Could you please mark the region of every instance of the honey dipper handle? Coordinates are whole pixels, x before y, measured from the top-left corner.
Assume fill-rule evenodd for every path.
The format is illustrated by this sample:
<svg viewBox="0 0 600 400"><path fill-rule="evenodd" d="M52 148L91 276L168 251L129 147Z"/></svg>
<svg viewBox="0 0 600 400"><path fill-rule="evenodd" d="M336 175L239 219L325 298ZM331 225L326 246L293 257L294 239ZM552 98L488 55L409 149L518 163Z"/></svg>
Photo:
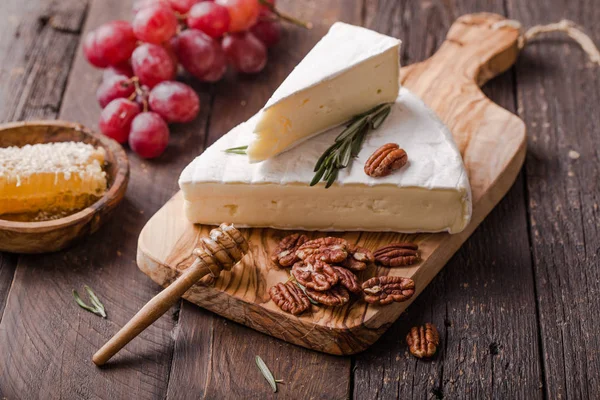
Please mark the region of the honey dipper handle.
<svg viewBox="0 0 600 400"><path fill-rule="evenodd" d="M98 367L104 364L134 338L138 335L167 311L178 301L187 290L202 278L211 272L204 262L198 258L178 279L154 297L114 336L100 349L95 353L92 360Z"/></svg>

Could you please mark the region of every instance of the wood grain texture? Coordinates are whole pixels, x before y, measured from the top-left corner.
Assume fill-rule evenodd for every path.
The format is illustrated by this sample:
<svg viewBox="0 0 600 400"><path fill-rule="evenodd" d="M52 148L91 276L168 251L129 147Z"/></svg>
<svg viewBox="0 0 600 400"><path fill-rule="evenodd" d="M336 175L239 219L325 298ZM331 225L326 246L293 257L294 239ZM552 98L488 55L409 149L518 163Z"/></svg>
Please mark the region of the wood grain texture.
<svg viewBox="0 0 600 400"><path fill-rule="evenodd" d="M82 210L59 219L49 221L33 222L0 219L0 250L18 253L42 253L62 250L84 236L96 232L111 214L124 197L129 178L129 163L124 150L117 142L105 136L93 132L81 125L64 121L30 121L0 125L0 147L16 146L21 147L27 144L73 141L87 143L104 149L106 153L105 160L106 164L107 188L106 192L92 204Z"/></svg>
<svg viewBox="0 0 600 400"><path fill-rule="evenodd" d="M179 318L168 397L173 400L202 398L319 398L326 399L347 398L350 391L351 363L349 358L334 357L307 350L272 338L241 325L233 323L197 307L187 302L183 302ZM254 77L230 74L213 89L215 93L208 132L207 145L211 144L230 129L257 112L296 65L323 35L331 24L339 19L352 23L360 23L361 1L347 0L305 1L279 0L278 7L302 19L313 22L315 26L311 32L286 24L281 42L269 54L269 61L264 72ZM254 357L259 354L275 374L285 380L285 384L279 386L279 393L275 396L255 365ZM177 177L180 171L174 171Z"/></svg>
<svg viewBox="0 0 600 400"><path fill-rule="evenodd" d="M409 309L371 348L355 357L354 397L358 399L393 398L541 398L541 367L538 358L536 311L526 218L523 181L520 177L511 190ZM429 57L442 40L452 20L470 10L477 9L503 13L502 2L476 1L462 1L439 3L403 2L374 0L368 2L367 20L371 27L385 33L403 35L412 39L405 42L403 57L408 64ZM436 357L431 362L418 361L407 352L405 337L409 327L432 321L440 331L442 344ZM484 86L483 90L492 101L511 111L515 111L512 73L505 73Z"/></svg>
<svg viewBox="0 0 600 400"><path fill-rule="evenodd" d="M85 2L74 0L59 3L46 0L6 0L1 3L0 27L0 123L23 118L56 118L69 68L64 62L72 60L78 40L76 35L58 31L48 26L48 16L53 15L65 26L69 26L70 30L77 31L81 26L84 16ZM11 284L16 263L17 257L0 253L3 272L0 276L0 286L8 288ZM4 306L4 299L0 299L0 309ZM49 42L54 44L51 52ZM48 71L40 66L49 66Z"/></svg>
<svg viewBox="0 0 600 400"><path fill-rule="evenodd" d="M566 398L571 399L600 398L600 337L595 333L600 315L600 224L600 109L600 69L590 64L585 55L576 44L559 34L528 44L516 68L517 93L519 113L530 126L529 152L526 163L526 180L528 195L528 204L544 369L545 393L548 398ZM574 2L544 2L534 6L516 1L508 0L509 17L520 20L526 26L556 21L563 18L571 19L580 24L596 43L600 43L599 9L597 1L585 0Z"/></svg>
<svg viewBox="0 0 600 400"><path fill-rule="evenodd" d="M147 301L158 291L157 286L141 275L135 265L136 238L145 221L175 192L176 186L171 171L183 169L186 151L194 154L204 139L197 126L203 126L206 116L206 112L186 130L175 128L168 152L157 162L147 162L130 155L132 176L126 197L111 219L96 233L68 251L42 256L22 256L17 267L15 278L0 326L0 387L7 398L125 398L148 399L165 397L172 355L174 320L169 316L163 317L128 346L130 351L119 355L120 364L98 369L90 361L91 355L122 326ZM61 118L96 128L99 112L94 94L102 72L88 66L79 48L62 102ZM90 3L85 31L105 22L130 16L131 1L95 0ZM108 315L106 320L80 309L73 301L71 289L80 289L87 283L105 304ZM72 11L84 3L76 0L69 7ZM73 40L77 47L79 36L66 32ZM69 66L72 59L62 59L61 66Z"/></svg>
<svg viewBox="0 0 600 400"><path fill-rule="evenodd" d="M511 28L493 29L493 24L503 18L493 14L474 14L461 17L451 27L446 40L435 55L427 61L402 68L401 83L418 95L433 108L453 133L466 165L473 191L474 207L472 222L466 230L457 235L439 234L404 235L372 233L349 233L342 235L352 243L357 243L373 249L392 241L409 240L419 243L423 262L411 268L395 269L382 268L377 272L413 277L419 294L513 184L524 157L525 133L523 124L518 118L489 101L476 85L509 67L516 58L517 31ZM411 302L397 303L385 307L369 306L361 300L336 309L320 308L311 315L294 317L281 311L268 297L266 290L277 282L287 280L287 273L273 266L269 259L270 253L285 233L269 229L246 229L246 235L253 244L251 255L231 272L217 281L215 287L194 287L187 292L185 298L228 318L293 343L332 354L352 354L363 350L372 344L406 308ZM191 225L182 214L182 199L179 193L151 219L140 235L138 261L140 268L158 283L168 286L178 268L186 268L192 261L191 253L201 235L206 235L209 228Z"/></svg>
<svg viewBox="0 0 600 400"><path fill-rule="evenodd" d="M68 0L60 2L47 0L5 0L0 6L0 95L0 121L4 122L20 119L36 119L53 118L57 116L70 67L79 39L75 33L81 28L85 15L86 1ZM6 309L9 293L15 293L14 272L17 267L18 256L2 253L0 257L0 323L10 312ZM2 372L0 378L0 395L9 398L17 398L22 396L25 385L21 385L24 380L9 380L8 376ZM67 30L56 29L49 24L50 16ZM2 350L1 370L7 367L7 352ZM11 321L0 324L0 335L4 335ZM32 363L39 361L33 357Z"/></svg>

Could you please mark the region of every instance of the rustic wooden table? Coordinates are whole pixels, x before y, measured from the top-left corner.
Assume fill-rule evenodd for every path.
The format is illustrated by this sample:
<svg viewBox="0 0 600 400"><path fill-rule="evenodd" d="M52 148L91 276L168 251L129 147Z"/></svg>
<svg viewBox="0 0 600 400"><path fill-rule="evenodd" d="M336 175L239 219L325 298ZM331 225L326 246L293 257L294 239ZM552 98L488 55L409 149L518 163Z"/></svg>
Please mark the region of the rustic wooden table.
<svg viewBox="0 0 600 400"><path fill-rule="evenodd" d="M281 8L316 24L311 32L288 26L265 71L254 78L231 76L214 86L192 83L201 95L203 112L195 122L175 127L168 152L157 161L144 161L131 154L131 180L126 199L112 219L98 233L68 251L42 256L0 255L0 398L14 399L95 398L103 399L288 398L500 398L600 398L600 341L595 323L600 317L600 69L591 66L578 46L558 36L528 46L515 67L483 88L494 101L522 117L528 126L529 150L525 167L511 191L419 298L372 348L353 357L329 356L284 343L183 302L136 339L105 368L97 369L89 357L160 289L135 267L137 235L144 224L177 190L177 177L182 168L223 133L255 113L289 72L336 20L360 24L403 39L402 64L423 60L434 52L452 22L463 13L488 10L519 20L526 26L568 18L581 23L596 41L600 41L600 8L596 0L444 0L280 0ZM80 35L106 21L130 18L131 0L3 0L0 6L0 121L61 118L96 127L99 111L94 95L101 73L87 65L80 51ZM441 330L442 346L438 356L431 362L418 361L407 353L404 337L413 323L434 322ZM105 320L76 307L70 291L90 284L104 301L109 317ZM284 383L275 396L253 363L258 354Z"/></svg>

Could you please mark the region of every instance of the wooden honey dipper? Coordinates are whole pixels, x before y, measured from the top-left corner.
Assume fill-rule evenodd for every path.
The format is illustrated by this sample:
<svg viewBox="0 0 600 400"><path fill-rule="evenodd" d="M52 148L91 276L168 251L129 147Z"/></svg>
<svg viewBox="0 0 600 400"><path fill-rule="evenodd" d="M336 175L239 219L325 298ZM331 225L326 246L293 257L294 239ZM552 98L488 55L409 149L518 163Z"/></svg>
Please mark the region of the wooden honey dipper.
<svg viewBox="0 0 600 400"><path fill-rule="evenodd" d="M98 366L103 365L127 344L161 316L175 304L189 288L205 276L209 274L216 278L222 270L229 270L242 259L249 249L248 243L242 235L233 225L222 224L217 228L211 230L209 236L201 239L202 247L194 250L193 254L197 257L193 264L175 281L149 301L143 308L100 349L92 356L92 361Z"/></svg>

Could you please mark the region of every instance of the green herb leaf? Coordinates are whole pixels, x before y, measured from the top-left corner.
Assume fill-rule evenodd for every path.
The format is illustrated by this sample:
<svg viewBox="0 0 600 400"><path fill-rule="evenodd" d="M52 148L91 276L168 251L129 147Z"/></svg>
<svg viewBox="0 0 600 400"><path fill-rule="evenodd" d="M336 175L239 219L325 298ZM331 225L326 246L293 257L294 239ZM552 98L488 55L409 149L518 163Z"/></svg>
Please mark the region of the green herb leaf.
<svg viewBox="0 0 600 400"><path fill-rule="evenodd" d="M78 305L82 308L88 311L105 318L107 317L104 306L100 301L96 295L92 290L92 289L85 285L84 288L87 292L91 302L92 306L87 305L81 298L77 291L74 288L72 292L75 300Z"/></svg>
<svg viewBox="0 0 600 400"><path fill-rule="evenodd" d="M248 146L246 145L247 146L242 146L231 148L224 150L225 153L235 154L242 155L246 155L247 153Z"/></svg>
<svg viewBox="0 0 600 400"><path fill-rule="evenodd" d="M357 115L347 124L345 129L337 136L334 142L319 158L314 169L315 174L309 186L313 186L322 180L326 182L325 188L331 187L339 175L339 170L349 166L353 158L357 156L369 131L379 128L391 111L391 104L388 103L379 105L364 113Z"/></svg>
<svg viewBox="0 0 600 400"><path fill-rule="evenodd" d="M255 359L257 365L259 369L272 388L274 393L278 392L277 391L277 383L274 377L269 369L260 356L257 355Z"/></svg>
<svg viewBox="0 0 600 400"><path fill-rule="evenodd" d="M326 167L325 165L321 165L318 171L316 171L316 173L311 182L310 181L310 186L314 186L315 185L320 181L324 174L326 169Z"/></svg>
<svg viewBox="0 0 600 400"><path fill-rule="evenodd" d="M309 300L313 305L318 305L321 304L317 302L310 297L306 292L306 288L296 280L294 279L295 284L302 290Z"/></svg>
<svg viewBox="0 0 600 400"><path fill-rule="evenodd" d="M391 108L386 108L388 109L384 109L377 114L373 118L370 122L371 128L374 130L378 129L385 120L391 111Z"/></svg>

